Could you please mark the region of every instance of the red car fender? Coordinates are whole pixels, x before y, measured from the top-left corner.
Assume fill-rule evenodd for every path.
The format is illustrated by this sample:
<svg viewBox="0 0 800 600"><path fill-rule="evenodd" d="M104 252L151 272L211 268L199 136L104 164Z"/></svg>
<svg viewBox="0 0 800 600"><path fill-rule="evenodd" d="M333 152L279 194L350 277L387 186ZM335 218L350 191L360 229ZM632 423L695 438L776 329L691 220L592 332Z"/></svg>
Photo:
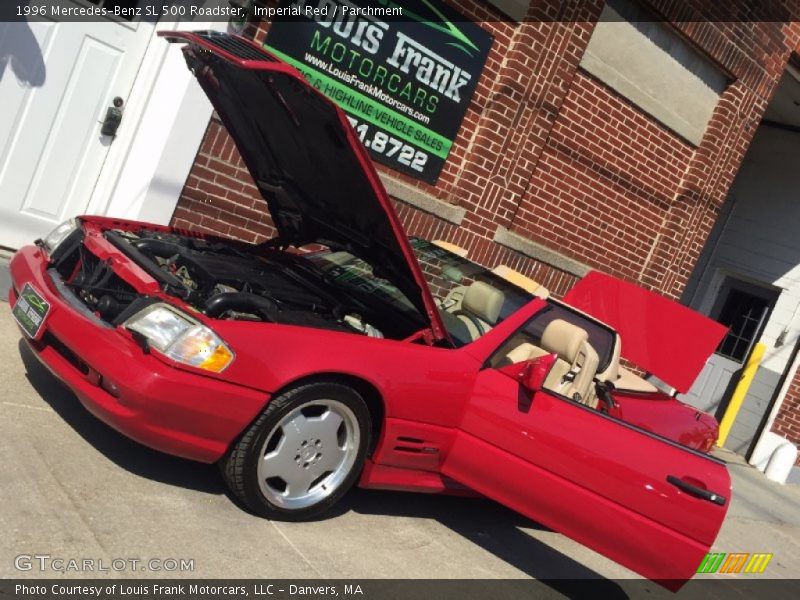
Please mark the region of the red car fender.
<svg viewBox="0 0 800 600"><path fill-rule="evenodd" d="M621 390L614 390L613 395L616 406L608 410L610 415L638 427L702 452L709 452L717 441L720 427L714 417L661 392L637 392Z"/></svg>
<svg viewBox="0 0 800 600"><path fill-rule="evenodd" d="M358 378L376 389L383 401L386 416L449 425L456 422L480 363L463 350L434 347L425 344L396 341L345 333L278 324L235 321L215 321L213 327L237 355L235 360L223 374L226 380L274 394L304 379L329 374Z"/></svg>

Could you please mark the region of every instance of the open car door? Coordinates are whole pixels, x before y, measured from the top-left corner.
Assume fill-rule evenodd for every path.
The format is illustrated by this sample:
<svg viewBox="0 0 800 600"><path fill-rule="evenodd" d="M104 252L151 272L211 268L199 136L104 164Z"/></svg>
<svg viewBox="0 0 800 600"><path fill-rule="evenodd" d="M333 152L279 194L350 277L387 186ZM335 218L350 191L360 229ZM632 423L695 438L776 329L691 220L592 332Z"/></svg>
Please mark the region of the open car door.
<svg viewBox="0 0 800 600"><path fill-rule="evenodd" d="M477 376L472 396L467 403L452 447L441 469L445 475L583 544L642 575L675 590L692 576L716 537L725 516L730 496L730 477L723 462L624 423L587 406L545 390L533 391L505 367L493 368L491 359Z"/></svg>

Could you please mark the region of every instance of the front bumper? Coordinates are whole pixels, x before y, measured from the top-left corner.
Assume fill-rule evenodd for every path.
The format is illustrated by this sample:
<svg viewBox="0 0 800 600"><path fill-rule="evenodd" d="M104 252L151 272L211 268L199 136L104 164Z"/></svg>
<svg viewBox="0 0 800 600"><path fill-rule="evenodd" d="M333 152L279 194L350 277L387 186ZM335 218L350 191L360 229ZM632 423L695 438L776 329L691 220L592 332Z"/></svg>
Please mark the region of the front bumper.
<svg viewBox="0 0 800 600"><path fill-rule="evenodd" d="M10 263L12 286L8 299L13 306L19 289L29 282L50 302L51 308L44 325L44 333L38 342L25 338L34 354L50 371L70 388L88 410L101 420L125 435L149 447L174 455L209 463L220 459L230 444L263 408L268 400L267 393L171 367L154 356L147 354L126 335L81 313L59 293L47 269L47 259L39 248L28 245L15 254Z"/></svg>

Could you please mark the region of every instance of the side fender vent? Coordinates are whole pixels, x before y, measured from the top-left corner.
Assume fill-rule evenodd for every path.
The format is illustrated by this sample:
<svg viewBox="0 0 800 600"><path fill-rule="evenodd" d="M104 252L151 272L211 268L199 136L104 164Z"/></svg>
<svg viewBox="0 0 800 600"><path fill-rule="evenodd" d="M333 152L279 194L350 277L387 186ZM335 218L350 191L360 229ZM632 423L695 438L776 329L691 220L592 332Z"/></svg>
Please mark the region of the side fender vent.
<svg viewBox="0 0 800 600"><path fill-rule="evenodd" d="M438 455L440 451L438 444L418 438L403 436L397 436L394 451L399 452L417 454Z"/></svg>

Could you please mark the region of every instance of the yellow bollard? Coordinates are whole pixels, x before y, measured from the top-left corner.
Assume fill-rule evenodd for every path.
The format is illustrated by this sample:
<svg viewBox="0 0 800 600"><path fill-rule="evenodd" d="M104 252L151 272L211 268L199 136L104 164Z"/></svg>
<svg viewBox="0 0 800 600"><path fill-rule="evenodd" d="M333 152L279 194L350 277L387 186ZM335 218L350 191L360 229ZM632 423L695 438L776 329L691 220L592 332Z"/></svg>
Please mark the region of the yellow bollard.
<svg viewBox="0 0 800 600"><path fill-rule="evenodd" d="M766 349L766 345L760 342L755 344L752 352L742 372L742 374L724 414L719 427L719 437L717 443L717 447L723 447L754 378Z"/></svg>

